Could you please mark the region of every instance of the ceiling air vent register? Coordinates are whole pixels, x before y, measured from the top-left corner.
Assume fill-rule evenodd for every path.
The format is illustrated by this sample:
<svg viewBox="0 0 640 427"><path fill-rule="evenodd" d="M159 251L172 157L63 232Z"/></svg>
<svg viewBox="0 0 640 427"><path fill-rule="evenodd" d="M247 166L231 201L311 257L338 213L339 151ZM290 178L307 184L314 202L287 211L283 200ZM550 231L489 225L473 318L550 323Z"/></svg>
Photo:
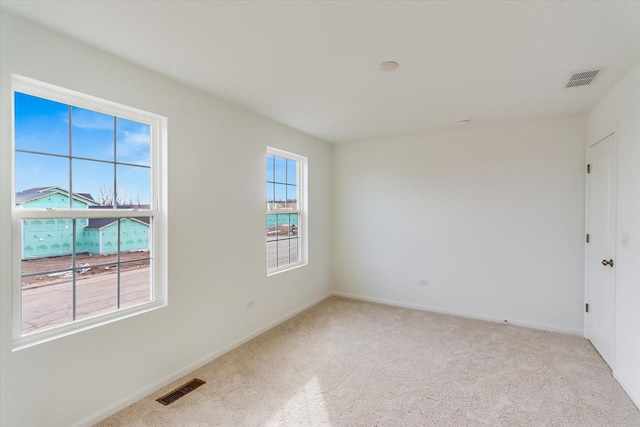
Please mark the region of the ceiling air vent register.
<svg viewBox="0 0 640 427"><path fill-rule="evenodd" d="M601 74L605 67L604 67L585 70L571 73L566 85L566 88L576 87L581 86L585 86L590 84Z"/></svg>

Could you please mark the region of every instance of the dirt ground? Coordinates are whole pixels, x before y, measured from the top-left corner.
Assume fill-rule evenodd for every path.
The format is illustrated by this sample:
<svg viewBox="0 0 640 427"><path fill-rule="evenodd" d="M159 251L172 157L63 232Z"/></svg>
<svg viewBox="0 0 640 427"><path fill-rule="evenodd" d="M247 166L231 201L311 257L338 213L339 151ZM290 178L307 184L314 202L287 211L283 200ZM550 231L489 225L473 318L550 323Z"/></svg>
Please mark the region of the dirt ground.
<svg viewBox="0 0 640 427"><path fill-rule="evenodd" d="M102 255L88 254L77 254L76 259L77 273L83 277L89 277L104 274L114 273L117 260L117 254ZM65 256L42 258L26 260L22 260L22 275L57 270L70 269L72 260L70 255ZM149 252L124 252L120 254L120 261L124 262L129 260L144 259L137 262L123 263L120 267L120 271L125 271L148 267L150 266ZM61 281L68 281L70 276L44 274L44 275L25 277L21 280L23 288L30 288L57 283ZM98 267L91 266L101 265Z"/></svg>

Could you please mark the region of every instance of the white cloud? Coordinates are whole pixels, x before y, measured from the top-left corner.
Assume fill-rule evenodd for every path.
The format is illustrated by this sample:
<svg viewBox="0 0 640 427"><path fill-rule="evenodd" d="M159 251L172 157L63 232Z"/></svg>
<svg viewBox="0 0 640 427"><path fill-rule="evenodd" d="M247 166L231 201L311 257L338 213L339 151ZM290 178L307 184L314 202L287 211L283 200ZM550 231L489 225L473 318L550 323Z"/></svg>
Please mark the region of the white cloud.
<svg viewBox="0 0 640 427"><path fill-rule="evenodd" d="M125 161L129 163L147 164L149 163L150 145L150 135L147 129L146 129L141 132L129 131L122 131L118 132L117 145L118 156L120 160L126 159Z"/></svg>
<svg viewBox="0 0 640 427"><path fill-rule="evenodd" d="M112 130L114 126L113 116L109 116L104 114L94 112L87 110L73 108L72 121L73 127L92 130ZM68 121L68 116L66 120Z"/></svg>
<svg viewBox="0 0 640 427"><path fill-rule="evenodd" d="M124 136L124 140L117 141L122 144L123 143L135 146L144 145L146 148L150 143L150 136L148 132L141 132L121 131Z"/></svg>

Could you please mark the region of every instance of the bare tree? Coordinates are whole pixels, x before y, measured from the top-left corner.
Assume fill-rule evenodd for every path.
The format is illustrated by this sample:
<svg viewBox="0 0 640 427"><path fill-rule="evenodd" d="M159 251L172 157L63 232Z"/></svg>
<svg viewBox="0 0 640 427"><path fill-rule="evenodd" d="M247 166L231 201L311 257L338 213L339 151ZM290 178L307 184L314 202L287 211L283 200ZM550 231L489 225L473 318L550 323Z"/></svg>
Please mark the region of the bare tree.
<svg viewBox="0 0 640 427"><path fill-rule="evenodd" d="M98 201L100 205L105 206L113 206L113 202L114 194L113 187L109 187L104 185L100 187Z"/></svg>
<svg viewBox="0 0 640 427"><path fill-rule="evenodd" d="M137 204L138 208L141 204L140 195L136 192L134 193L130 192L126 189L121 189L117 188L114 192L114 187L104 185L100 187L98 201L101 206L114 206L114 200L116 206L122 206L126 205L133 206Z"/></svg>

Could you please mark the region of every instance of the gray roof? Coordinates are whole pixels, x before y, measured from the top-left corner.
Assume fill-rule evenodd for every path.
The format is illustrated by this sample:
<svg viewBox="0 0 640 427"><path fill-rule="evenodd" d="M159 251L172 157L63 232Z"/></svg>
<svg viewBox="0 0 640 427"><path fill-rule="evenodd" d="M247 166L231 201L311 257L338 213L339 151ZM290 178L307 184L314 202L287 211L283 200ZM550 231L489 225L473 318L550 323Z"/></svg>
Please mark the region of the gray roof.
<svg viewBox="0 0 640 427"><path fill-rule="evenodd" d="M90 218L88 224L85 228L90 229L101 229L111 225L117 222L117 218ZM131 219L149 225L150 221L150 217L133 217L129 219Z"/></svg>
<svg viewBox="0 0 640 427"><path fill-rule="evenodd" d="M84 228L91 229L100 229L116 222L117 218L93 218L89 220L88 225Z"/></svg>
<svg viewBox="0 0 640 427"><path fill-rule="evenodd" d="M118 206L117 204L117 209L125 210L128 209L132 210L139 209L150 209L150 205L146 204L142 204L126 205L119 204ZM89 209L113 209L113 206L109 206L98 205L94 206L90 206Z"/></svg>
<svg viewBox="0 0 640 427"><path fill-rule="evenodd" d="M26 202L32 200L47 196L54 193L62 193L68 196L68 191L59 187L52 186L54 187L40 187L32 188L16 193L16 204L21 204ZM74 195L79 196L85 199L95 202L91 194L87 193L74 193Z"/></svg>

